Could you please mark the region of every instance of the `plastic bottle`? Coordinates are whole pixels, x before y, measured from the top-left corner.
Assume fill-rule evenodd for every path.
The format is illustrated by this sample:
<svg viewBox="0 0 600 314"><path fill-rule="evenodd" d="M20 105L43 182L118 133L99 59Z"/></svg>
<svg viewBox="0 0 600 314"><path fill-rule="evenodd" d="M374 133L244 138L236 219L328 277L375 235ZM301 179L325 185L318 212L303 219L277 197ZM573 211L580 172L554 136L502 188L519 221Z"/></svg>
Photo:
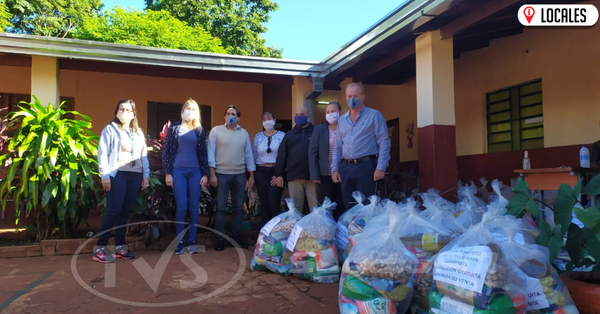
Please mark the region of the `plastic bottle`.
<svg viewBox="0 0 600 314"><path fill-rule="evenodd" d="M584 146L586 145L582 145L582 148L581 148L579 153L580 157L580 167L585 168L590 168L590 155L589 150Z"/></svg>
<svg viewBox="0 0 600 314"><path fill-rule="evenodd" d="M528 155L528 151L525 151L524 153L523 164L523 168L524 170L528 170L531 169L530 160Z"/></svg>

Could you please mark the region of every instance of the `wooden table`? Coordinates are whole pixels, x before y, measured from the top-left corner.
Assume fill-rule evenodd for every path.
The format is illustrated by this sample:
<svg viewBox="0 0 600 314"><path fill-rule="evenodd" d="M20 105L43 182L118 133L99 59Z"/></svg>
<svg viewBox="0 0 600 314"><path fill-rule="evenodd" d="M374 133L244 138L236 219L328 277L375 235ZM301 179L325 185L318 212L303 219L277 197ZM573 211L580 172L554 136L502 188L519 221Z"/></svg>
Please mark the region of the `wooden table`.
<svg viewBox="0 0 600 314"><path fill-rule="evenodd" d="M563 167L559 167L557 168L542 168L525 170L521 169L514 170L514 173L517 173L525 179L529 186L530 190L539 190L543 193L544 190L558 190L561 184L567 184L573 188L579 179L583 179L581 184L586 184L593 175L600 173L600 168ZM592 198L592 205L596 204L594 198Z"/></svg>

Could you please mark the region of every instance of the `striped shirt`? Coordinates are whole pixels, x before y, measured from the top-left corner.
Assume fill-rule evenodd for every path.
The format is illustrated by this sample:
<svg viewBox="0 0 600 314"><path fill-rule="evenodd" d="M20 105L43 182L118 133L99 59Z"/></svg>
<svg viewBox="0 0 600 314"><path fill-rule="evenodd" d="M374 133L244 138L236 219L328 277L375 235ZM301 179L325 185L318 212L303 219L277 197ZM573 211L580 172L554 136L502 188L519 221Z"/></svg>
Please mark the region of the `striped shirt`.
<svg viewBox="0 0 600 314"><path fill-rule="evenodd" d="M331 165L333 157L333 153L335 144L335 139L337 132L338 131L334 130L330 127L328 127L329 131L329 166L330 164ZM331 166L330 166L328 172L328 176L331 176L332 174Z"/></svg>

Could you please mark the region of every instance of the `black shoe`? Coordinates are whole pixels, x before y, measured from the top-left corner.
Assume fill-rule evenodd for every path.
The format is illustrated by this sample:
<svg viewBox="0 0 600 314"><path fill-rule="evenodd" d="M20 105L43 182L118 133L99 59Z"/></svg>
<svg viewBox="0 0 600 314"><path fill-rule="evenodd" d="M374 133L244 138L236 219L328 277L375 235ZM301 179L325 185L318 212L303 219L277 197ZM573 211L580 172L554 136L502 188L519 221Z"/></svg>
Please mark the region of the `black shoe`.
<svg viewBox="0 0 600 314"><path fill-rule="evenodd" d="M223 251L224 249L224 245L223 240L218 240L215 246L215 250L218 251Z"/></svg>

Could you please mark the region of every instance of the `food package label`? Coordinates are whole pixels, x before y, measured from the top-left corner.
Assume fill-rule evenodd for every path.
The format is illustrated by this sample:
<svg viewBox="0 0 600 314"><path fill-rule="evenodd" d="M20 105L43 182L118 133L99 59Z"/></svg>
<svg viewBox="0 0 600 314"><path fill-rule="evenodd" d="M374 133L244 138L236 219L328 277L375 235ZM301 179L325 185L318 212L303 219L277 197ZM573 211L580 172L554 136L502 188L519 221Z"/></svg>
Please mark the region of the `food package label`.
<svg viewBox="0 0 600 314"><path fill-rule="evenodd" d="M386 298L377 298L372 300L364 301L356 301L357 306L360 314L395 314L397 313L394 306L392 301Z"/></svg>
<svg viewBox="0 0 600 314"><path fill-rule="evenodd" d="M452 298L446 296L441 299L440 309L445 312L457 314L471 314L475 311L473 310L475 309L473 305L466 304Z"/></svg>
<svg viewBox="0 0 600 314"><path fill-rule="evenodd" d="M473 291L481 293L484 284L485 278L492 261L493 253L491 249L487 246L474 246L472 247L456 248L439 254L434 263L433 278L436 281L440 281Z"/></svg>
<svg viewBox="0 0 600 314"><path fill-rule="evenodd" d="M506 242L508 242L509 239L504 234L495 232L493 235L499 245L500 244ZM525 240L522 234L517 232L513 238L513 241L520 244L525 245Z"/></svg>
<svg viewBox="0 0 600 314"><path fill-rule="evenodd" d="M287 242L286 247L288 250L293 252L296 245L296 243L303 229L300 225L295 225L291 232Z"/></svg>
<svg viewBox="0 0 600 314"><path fill-rule="evenodd" d="M547 299L540 282L538 278L528 277L526 282L527 286L527 292L526 290L527 298L527 311L549 308L550 306Z"/></svg>
<svg viewBox="0 0 600 314"><path fill-rule="evenodd" d="M337 246L340 248L345 248L348 244L348 238L349 238L348 234L348 230L346 226L344 226L340 223L341 224L337 224L336 233L336 238Z"/></svg>
<svg viewBox="0 0 600 314"><path fill-rule="evenodd" d="M281 221L281 217L276 217L272 219L262 228L261 229L260 233L265 235L269 235L274 227Z"/></svg>
<svg viewBox="0 0 600 314"><path fill-rule="evenodd" d="M423 234L422 239L422 247L424 251L429 252L435 252L439 251L438 238L439 240L439 234L435 233L426 233L428 234Z"/></svg>

